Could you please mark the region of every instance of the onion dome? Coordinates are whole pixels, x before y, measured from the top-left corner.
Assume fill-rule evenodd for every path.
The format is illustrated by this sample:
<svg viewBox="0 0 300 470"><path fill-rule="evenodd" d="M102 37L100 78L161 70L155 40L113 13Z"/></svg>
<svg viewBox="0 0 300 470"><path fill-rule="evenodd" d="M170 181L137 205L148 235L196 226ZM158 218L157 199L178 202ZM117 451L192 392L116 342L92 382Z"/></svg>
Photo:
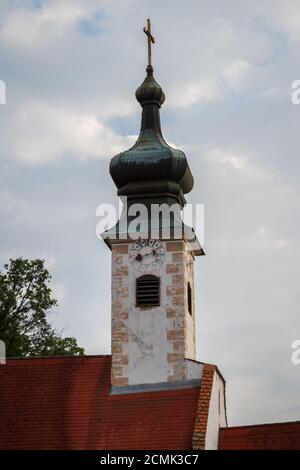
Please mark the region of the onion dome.
<svg viewBox="0 0 300 470"><path fill-rule="evenodd" d="M133 147L113 157L110 164L110 174L118 190L118 196L126 196L136 202L150 198L160 203L167 202L172 204L176 202L183 206L185 202L184 194L190 192L193 186L193 178L185 155L183 151L170 147L163 138L161 129L159 109L166 99L161 87L154 78L152 65L148 65L146 78L136 91L136 97L142 108L142 120L139 138Z"/></svg>
<svg viewBox="0 0 300 470"><path fill-rule="evenodd" d="M157 104L159 107L164 103L165 99L165 95L161 87L155 80L153 76L153 67L150 65L148 65L146 71L147 75L144 81L137 89L135 95L137 100L141 105L142 107L147 104Z"/></svg>

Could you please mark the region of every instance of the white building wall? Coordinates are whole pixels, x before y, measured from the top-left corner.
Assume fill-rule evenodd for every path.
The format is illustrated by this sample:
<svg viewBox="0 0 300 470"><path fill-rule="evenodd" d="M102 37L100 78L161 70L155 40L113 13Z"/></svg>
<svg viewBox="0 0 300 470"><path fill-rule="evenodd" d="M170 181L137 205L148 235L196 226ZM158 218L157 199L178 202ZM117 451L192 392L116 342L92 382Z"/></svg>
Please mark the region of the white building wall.
<svg viewBox="0 0 300 470"><path fill-rule="evenodd" d="M226 415L225 392L225 385L222 379L216 370L214 374L209 410L207 425L205 443L205 450L214 450L218 449L219 435L219 431L220 427L226 427L227 425Z"/></svg>
<svg viewBox="0 0 300 470"><path fill-rule="evenodd" d="M161 242L165 251L165 261L152 274L160 277L160 307L136 308L136 279L141 275L129 260L130 243L114 245L112 249L112 384L116 386L186 380L187 370L185 358L195 359L195 309L193 304L193 312L192 316L188 313L187 302L187 282L189 278L193 291L193 275L194 267L193 260L186 248L185 242L181 241L174 242ZM193 263L188 264L191 258Z"/></svg>
<svg viewBox="0 0 300 470"><path fill-rule="evenodd" d="M185 274L184 279L185 301L185 340L186 344L185 348L186 352L186 358L194 360L196 359L196 349L195 324L196 308L195 304L194 275L194 258L190 251L185 252L184 268ZM187 293L187 285L189 281L192 291L192 314L190 314L188 310Z"/></svg>

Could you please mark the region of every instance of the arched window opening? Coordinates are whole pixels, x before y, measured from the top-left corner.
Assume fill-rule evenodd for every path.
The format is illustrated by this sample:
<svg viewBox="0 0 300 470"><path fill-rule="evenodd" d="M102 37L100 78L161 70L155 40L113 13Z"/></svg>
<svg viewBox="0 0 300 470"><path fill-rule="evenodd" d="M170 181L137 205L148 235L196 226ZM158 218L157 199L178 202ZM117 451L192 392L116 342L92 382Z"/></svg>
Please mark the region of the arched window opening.
<svg viewBox="0 0 300 470"><path fill-rule="evenodd" d="M187 284L187 295L188 311L189 313L192 317L192 291L191 286L189 281Z"/></svg>

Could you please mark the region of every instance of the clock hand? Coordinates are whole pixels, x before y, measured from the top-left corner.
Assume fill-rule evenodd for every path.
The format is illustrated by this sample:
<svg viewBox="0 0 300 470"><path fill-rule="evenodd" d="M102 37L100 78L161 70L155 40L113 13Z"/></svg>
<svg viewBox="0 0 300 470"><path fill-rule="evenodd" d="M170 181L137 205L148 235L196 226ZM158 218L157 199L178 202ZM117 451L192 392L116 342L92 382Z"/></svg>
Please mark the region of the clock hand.
<svg viewBox="0 0 300 470"><path fill-rule="evenodd" d="M150 250L152 251L141 256L147 256L151 255L155 256L156 255L156 251L155 250Z"/></svg>
<svg viewBox="0 0 300 470"><path fill-rule="evenodd" d="M145 257L151 255L155 256L156 255L156 251L154 250L150 251L152 252L146 253L143 255L140 253L137 255L135 259L138 261L140 261Z"/></svg>

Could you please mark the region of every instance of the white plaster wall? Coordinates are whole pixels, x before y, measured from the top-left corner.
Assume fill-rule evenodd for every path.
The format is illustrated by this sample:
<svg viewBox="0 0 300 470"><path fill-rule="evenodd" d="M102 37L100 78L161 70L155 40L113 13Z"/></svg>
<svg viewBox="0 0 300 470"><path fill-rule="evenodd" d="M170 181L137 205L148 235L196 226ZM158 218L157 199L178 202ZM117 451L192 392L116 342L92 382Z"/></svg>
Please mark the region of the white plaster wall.
<svg viewBox="0 0 300 470"><path fill-rule="evenodd" d="M185 360L186 368L186 379L189 380L199 380L202 378L203 372L203 364L198 362L187 359Z"/></svg>
<svg viewBox="0 0 300 470"><path fill-rule="evenodd" d="M205 445L205 450L214 450L218 448L219 432L219 427L227 427L226 414L226 409L224 387L225 387L223 381L217 372L214 372L214 376L211 395L208 418L206 434Z"/></svg>
<svg viewBox="0 0 300 470"><path fill-rule="evenodd" d="M166 306L167 300L166 291L166 287L171 281L171 276L165 273L166 265L169 261L168 256L170 254L165 252L166 258L163 264L155 271L150 273L161 277L161 303L159 307L155 308L136 308L135 303L135 290L136 278L140 277L142 274L134 269L132 264L128 259L128 272L129 284L128 307L129 317L126 323L127 330L129 335L128 342L123 344L123 353L129 355L129 364L124 367L124 376L127 376L130 385L136 384L166 382L169 375L171 375L171 367L167 360L167 354L172 352L172 344L167 340L166 336L169 320L166 316ZM166 244L162 243L162 244L166 250Z"/></svg>
<svg viewBox="0 0 300 470"><path fill-rule="evenodd" d="M195 306L194 273L194 260L192 255L187 251L185 259L185 287L185 306L186 328L186 333L187 337L186 344L186 356L187 358L195 360L196 358L195 329L195 319L196 311ZM187 293L187 282L189 282L191 286L192 292L192 314L191 316L188 310Z"/></svg>
<svg viewBox="0 0 300 470"><path fill-rule="evenodd" d="M157 309L152 309L151 312L142 312L131 311L127 325L129 337L128 343L123 344L124 353L129 355L129 364L124 367L124 376L128 377L130 385L134 384L149 383L166 382L169 375L171 375L171 368L167 361L167 355L171 350L171 344L166 341L166 325L167 321L164 314Z"/></svg>
<svg viewBox="0 0 300 470"><path fill-rule="evenodd" d="M122 356L128 356L128 364L122 363L122 377L128 378L128 385L165 382L175 375L175 367L172 358L168 360L168 354L174 357L173 341L167 339L167 331L179 330L185 334L185 350L181 356L195 360L195 307L193 299L193 315L188 314L187 301L187 279L190 280L194 298L194 261L190 254L186 253L183 260L174 262L173 257L174 251L166 251L166 242L161 242L165 250L165 259L163 264L150 274L160 277L160 306L156 308L136 308L135 304L136 298L136 279L142 275L129 260L129 255L117 253L113 257L113 271L117 271L119 267L126 270L126 274L121 274L121 283L117 276L112 283L112 316L118 323L123 322L123 328L128 334L128 340L122 342ZM178 304L173 305L174 296L167 290L172 284L173 272L167 272L167 265L174 265L175 262L178 266L178 273L182 274L184 279L183 283L184 293L174 295L182 301ZM199 371L196 372L196 366L184 369L184 362L181 378L198 378ZM168 307L178 312L174 317L166 315ZM122 317L122 312L128 314L128 318ZM191 259L192 265L187 264Z"/></svg>

